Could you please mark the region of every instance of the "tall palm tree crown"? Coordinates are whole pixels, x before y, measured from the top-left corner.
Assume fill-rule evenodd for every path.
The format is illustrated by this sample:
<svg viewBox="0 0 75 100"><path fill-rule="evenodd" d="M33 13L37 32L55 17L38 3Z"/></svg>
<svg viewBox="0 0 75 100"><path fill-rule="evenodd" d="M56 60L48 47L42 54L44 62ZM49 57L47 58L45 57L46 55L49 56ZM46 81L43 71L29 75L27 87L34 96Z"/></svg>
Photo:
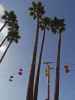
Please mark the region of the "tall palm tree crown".
<svg viewBox="0 0 75 100"><path fill-rule="evenodd" d="M36 3L36 2L33 1L32 3L32 7L29 8L30 13L31 17L32 15L34 20L35 19L38 17L39 18L43 17L41 16L44 15L45 12L44 7L40 1Z"/></svg>
<svg viewBox="0 0 75 100"><path fill-rule="evenodd" d="M53 17L55 18L51 21L50 26L53 33L61 33L66 30L65 29L64 19L58 19L57 17Z"/></svg>
<svg viewBox="0 0 75 100"><path fill-rule="evenodd" d="M44 17L40 19L39 24L41 30L43 31L45 29L49 30L51 28L49 27L51 20L52 19L48 17Z"/></svg>
<svg viewBox="0 0 75 100"><path fill-rule="evenodd" d="M10 22L15 21L16 17L16 13L15 15L14 11L9 11L11 12L5 11L4 15L2 16L2 20L3 19L5 23L9 23Z"/></svg>

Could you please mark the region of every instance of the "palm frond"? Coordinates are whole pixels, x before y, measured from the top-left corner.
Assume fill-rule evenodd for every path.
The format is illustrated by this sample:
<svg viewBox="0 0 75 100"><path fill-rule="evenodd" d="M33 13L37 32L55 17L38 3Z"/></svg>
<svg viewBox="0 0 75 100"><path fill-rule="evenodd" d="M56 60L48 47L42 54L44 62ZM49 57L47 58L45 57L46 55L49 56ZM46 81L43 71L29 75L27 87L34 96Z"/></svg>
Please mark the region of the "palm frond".
<svg viewBox="0 0 75 100"><path fill-rule="evenodd" d="M40 19L42 15L44 15L45 12L44 7L41 2L37 2L37 3L33 1L32 0L32 5L29 9L29 13L31 17L32 15L34 20L35 19L39 17Z"/></svg>

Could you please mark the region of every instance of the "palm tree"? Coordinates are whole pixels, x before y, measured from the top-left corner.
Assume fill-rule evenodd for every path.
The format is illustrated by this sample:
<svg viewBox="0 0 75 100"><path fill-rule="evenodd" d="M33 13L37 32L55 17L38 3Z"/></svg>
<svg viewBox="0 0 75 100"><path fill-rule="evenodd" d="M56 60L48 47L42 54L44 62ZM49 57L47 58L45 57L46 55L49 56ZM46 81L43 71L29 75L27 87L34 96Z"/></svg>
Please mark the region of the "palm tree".
<svg viewBox="0 0 75 100"><path fill-rule="evenodd" d="M39 58L38 68L37 71L37 75L35 81L34 94L34 100L37 100L38 95L38 91L39 79L40 73L41 63L43 50L44 46L45 36L46 30L50 31L49 30L50 18L46 17L42 18L42 20L40 22L40 27L43 32L43 37L41 47Z"/></svg>
<svg viewBox="0 0 75 100"><path fill-rule="evenodd" d="M35 42L34 46L33 55L32 61L30 74L29 79L28 87L26 100L33 100L33 89L34 81L35 69L36 59L37 47L38 43L39 31L39 21L42 16L43 14L44 16L45 10L44 12L44 7L41 2L36 2L38 3L32 2L32 7L29 8L30 14L33 18L35 20L36 18L37 23L37 27L36 31Z"/></svg>
<svg viewBox="0 0 75 100"><path fill-rule="evenodd" d="M51 26L52 30L54 33L58 33L59 38L58 41L58 48L57 55L56 68L56 76L55 87L55 91L54 100L59 100L59 91L60 77L60 60L61 46L61 41L62 33L65 29L64 19L59 19L55 17L53 21L52 22Z"/></svg>
<svg viewBox="0 0 75 100"><path fill-rule="evenodd" d="M12 26L8 23L10 23L12 24L13 21L13 23L17 21L16 19L16 15L14 11L10 11L10 12L5 11L4 16L3 14L2 18L4 21L4 25L1 27L0 32L1 32L7 24L8 27ZM3 40L0 45L0 48L2 46L5 41L8 37L9 34L7 34L7 35Z"/></svg>
<svg viewBox="0 0 75 100"><path fill-rule="evenodd" d="M14 18L13 16L11 21L9 21L8 26L9 26L8 30L8 34L6 39L9 43L7 47L0 60L0 64L1 63L4 57L7 52L7 51L11 45L12 43L13 42L18 43L18 41L20 37L19 32L19 28L18 23L16 18L15 16L15 20L13 20Z"/></svg>

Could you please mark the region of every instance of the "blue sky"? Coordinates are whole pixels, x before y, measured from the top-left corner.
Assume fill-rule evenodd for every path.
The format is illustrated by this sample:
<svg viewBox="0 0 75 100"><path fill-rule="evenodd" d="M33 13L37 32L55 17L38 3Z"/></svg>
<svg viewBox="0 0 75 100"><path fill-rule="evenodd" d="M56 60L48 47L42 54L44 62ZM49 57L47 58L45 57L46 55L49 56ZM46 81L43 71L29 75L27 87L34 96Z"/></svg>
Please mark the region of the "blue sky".
<svg viewBox="0 0 75 100"><path fill-rule="evenodd" d="M0 65L0 100L26 100L27 82L28 84L30 65L31 67L32 55L35 37L36 26L36 22L32 20L32 19L28 14L28 8L31 4L31 1L33 0L0 0L0 4L4 5L5 8L10 10L14 10L15 11L18 18L19 24L20 26L21 38L18 44L13 43L9 49L3 61ZM62 35L62 43L61 62L61 72L60 91L60 100L71 100L75 98L75 79L74 77L75 73L75 69L73 64L75 64L75 54L74 56L75 48L74 44L75 42L75 36L74 32L75 26L75 15L74 11L75 7L75 1L73 0L41 0L46 7L45 8L47 12L46 13L47 16L51 16L52 17L56 16L60 18L64 18L65 19L66 29L64 33ZM57 45L58 35L55 35L51 32L47 32L45 40L45 44L44 49L42 62L40 79L39 90L38 100L45 100L47 96L47 80L44 73L46 65L43 65L43 61L56 61L57 47ZM51 72L51 96L52 100L53 100L55 76L55 70L54 70L52 71ZM65 75L64 70L64 64L69 64L69 65L71 69L70 73L67 75ZM22 76L17 75L19 67L24 69L24 72ZM13 82L9 82L9 79L10 75L14 75L14 77ZM39 44L42 42L41 41L43 33L41 32L40 31ZM55 67L55 64L52 64L53 67ZM39 48L41 47L40 46L40 45L38 47ZM38 59L38 55L37 53L37 57ZM37 50L39 51L40 49L39 49ZM38 63L38 60L37 61Z"/></svg>

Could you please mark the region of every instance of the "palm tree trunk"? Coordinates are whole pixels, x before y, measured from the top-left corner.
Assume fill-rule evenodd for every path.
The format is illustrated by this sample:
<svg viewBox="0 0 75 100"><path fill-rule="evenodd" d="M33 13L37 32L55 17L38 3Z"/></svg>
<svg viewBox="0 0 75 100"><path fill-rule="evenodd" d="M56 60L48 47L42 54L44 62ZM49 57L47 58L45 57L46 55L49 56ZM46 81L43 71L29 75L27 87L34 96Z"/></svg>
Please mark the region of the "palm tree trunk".
<svg viewBox="0 0 75 100"><path fill-rule="evenodd" d="M8 35L3 39L3 40L0 45L0 48L2 46L6 39L7 39Z"/></svg>
<svg viewBox="0 0 75 100"><path fill-rule="evenodd" d="M33 100L33 92L34 80L35 68L36 60L37 48L38 44L39 32L39 17L37 20L37 28L35 40L34 48L32 62L31 69L29 79L28 87L26 100Z"/></svg>
<svg viewBox="0 0 75 100"><path fill-rule="evenodd" d="M12 42L13 41L10 41L7 47L0 60L0 64L3 60L3 59L5 56Z"/></svg>
<svg viewBox="0 0 75 100"><path fill-rule="evenodd" d="M55 93L54 100L59 100L59 88L60 82L59 84L60 80L60 58L61 46L61 33L59 34L58 47L57 57L56 70L56 75L55 88Z"/></svg>
<svg viewBox="0 0 75 100"><path fill-rule="evenodd" d="M3 26L0 28L0 32L3 30L7 23L6 21Z"/></svg>
<svg viewBox="0 0 75 100"><path fill-rule="evenodd" d="M48 100L50 100L50 67L48 65Z"/></svg>
<svg viewBox="0 0 75 100"><path fill-rule="evenodd" d="M41 49L39 57L39 61L38 66L37 73L35 81L34 92L34 100L37 100L38 96L38 90L39 80L40 72L41 62L43 50L45 37L45 28L44 30L43 39L42 40Z"/></svg>

